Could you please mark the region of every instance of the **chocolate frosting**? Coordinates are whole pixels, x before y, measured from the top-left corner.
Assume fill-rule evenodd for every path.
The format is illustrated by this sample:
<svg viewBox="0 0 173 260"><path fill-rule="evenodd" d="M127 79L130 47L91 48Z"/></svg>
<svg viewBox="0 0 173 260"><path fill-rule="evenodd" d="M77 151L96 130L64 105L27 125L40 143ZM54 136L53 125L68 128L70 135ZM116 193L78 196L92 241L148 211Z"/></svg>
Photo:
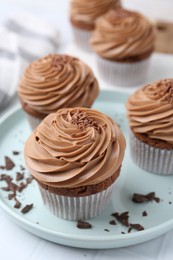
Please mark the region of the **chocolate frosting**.
<svg viewBox="0 0 173 260"><path fill-rule="evenodd" d="M40 112L44 114L48 114L54 112L58 109L65 107L70 107L83 106L90 107L94 101L98 94L98 83L91 69L82 61L74 57L66 55L55 54L53 55L49 55L35 61L28 66L20 82L19 89L18 88L19 96L22 101L28 105L32 110Z"/></svg>
<svg viewBox="0 0 173 260"><path fill-rule="evenodd" d="M154 29L150 22L142 15L138 13L119 8L115 10L111 10L97 20L95 29L92 35L91 40L91 44L93 49L102 57L108 59L117 60L121 60L127 58L139 56L149 52L150 54L154 47L155 36Z"/></svg>
<svg viewBox="0 0 173 260"><path fill-rule="evenodd" d="M24 151L26 164L34 177L42 183L54 187L65 187L67 188L80 187L84 185L92 185L100 183L113 175L121 166L125 150L125 140L121 131L111 118L104 114L98 111L90 109L78 107L79 108L72 108L62 109L48 115L31 135L26 142Z"/></svg>
<svg viewBox="0 0 173 260"><path fill-rule="evenodd" d="M129 120L129 124L132 129L134 133L142 133L147 135L152 138L163 140L173 145L173 79L164 79L147 85L141 88L131 95L128 100L126 105L127 111L127 115Z"/></svg>
<svg viewBox="0 0 173 260"><path fill-rule="evenodd" d="M120 6L120 1L118 0L90 0L86 1L80 0L71 0L70 11L71 20L75 23L76 23L81 26L81 29L84 25L84 27L92 30L93 29L94 29L95 22L97 18L107 12L108 10L116 8L118 6Z"/></svg>

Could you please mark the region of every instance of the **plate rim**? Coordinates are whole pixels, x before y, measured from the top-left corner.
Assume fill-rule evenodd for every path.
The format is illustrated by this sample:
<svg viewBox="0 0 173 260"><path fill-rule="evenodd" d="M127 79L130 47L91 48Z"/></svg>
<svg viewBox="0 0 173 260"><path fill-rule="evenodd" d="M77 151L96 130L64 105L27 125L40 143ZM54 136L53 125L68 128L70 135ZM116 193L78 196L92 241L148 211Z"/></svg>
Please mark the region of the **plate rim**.
<svg viewBox="0 0 173 260"><path fill-rule="evenodd" d="M130 238L132 241L136 238L140 238L149 234L154 235L149 239L145 239L136 243L132 243L125 245L118 246L118 248L130 245L134 245L150 240L159 236L165 233L170 229L167 228L173 229L173 218L158 225L144 230L139 232L120 234L111 234L104 236L96 236L81 234L69 234L53 230L37 224L33 222L29 219L25 218L20 215L11 207L6 204L0 193L0 202L1 200L0 206L12 219L21 227L31 233L35 235L57 243L61 243L61 244L80 248L81 246L67 243L56 242L55 240L48 239L32 231L35 230L44 233L44 235L51 235L58 238L62 239L73 240L73 241L82 240L82 242L90 242L90 247L84 247L89 249L113 248L117 248L116 245L112 245L103 247L103 245L101 242L111 242L116 244L116 241L128 241ZM0 119L0 126L11 116L16 113L22 112L22 108L20 104L18 104L8 110ZM100 97L105 94L112 93L116 94L123 96L123 98L126 98L130 95L127 93L121 93L115 90L100 90ZM93 242L101 243L101 246L92 245L92 241ZM29 227L33 230L28 230Z"/></svg>

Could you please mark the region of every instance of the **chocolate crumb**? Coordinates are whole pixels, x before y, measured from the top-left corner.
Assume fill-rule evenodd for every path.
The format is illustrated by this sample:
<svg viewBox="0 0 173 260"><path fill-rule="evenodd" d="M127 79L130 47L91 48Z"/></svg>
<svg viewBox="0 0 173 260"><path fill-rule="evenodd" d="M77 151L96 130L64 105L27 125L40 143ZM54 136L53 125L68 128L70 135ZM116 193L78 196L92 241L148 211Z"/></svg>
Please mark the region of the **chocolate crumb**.
<svg viewBox="0 0 173 260"><path fill-rule="evenodd" d="M170 202L169 200L169 204L172 204L171 200Z"/></svg>
<svg viewBox="0 0 173 260"><path fill-rule="evenodd" d="M144 216L144 217L148 215L146 211L143 211L142 216Z"/></svg>
<svg viewBox="0 0 173 260"><path fill-rule="evenodd" d="M12 155L17 155L21 152L15 151L11 152L14 154Z"/></svg>
<svg viewBox="0 0 173 260"><path fill-rule="evenodd" d="M21 165L20 166L21 171L24 171L25 169L25 167Z"/></svg>
<svg viewBox="0 0 173 260"><path fill-rule="evenodd" d="M0 168L1 170L5 170L6 168L6 167L1 165Z"/></svg>
<svg viewBox="0 0 173 260"><path fill-rule="evenodd" d="M16 172L16 181L20 181L20 180L24 179L24 173Z"/></svg>
<svg viewBox="0 0 173 260"><path fill-rule="evenodd" d="M124 212L120 214L118 212L112 213L112 217L113 215L117 220L118 221L123 225L127 227L129 226L129 221L128 223L129 216L129 212L127 211L125 212Z"/></svg>
<svg viewBox="0 0 173 260"><path fill-rule="evenodd" d="M133 194L132 201L136 203L141 203L155 200L157 203L160 202L160 198L159 198L155 196L155 192L151 192L145 195L136 193Z"/></svg>
<svg viewBox="0 0 173 260"><path fill-rule="evenodd" d="M78 227L76 228L83 229L91 229L92 227L92 225L88 222L80 220L78 221L76 226Z"/></svg>
<svg viewBox="0 0 173 260"><path fill-rule="evenodd" d="M13 161L7 156L5 156L5 166L6 170L10 170L13 169L13 168L15 165Z"/></svg>
<svg viewBox="0 0 173 260"><path fill-rule="evenodd" d="M28 213L33 207L33 204L29 204L25 206L21 211L21 213L26 214L24 213Z"/></svg>
<svg viewBox="0 0 173 260"><path fill-rule="evenodd" d="M125 232L121 232L121 234L125 234Z"/></svg>
<svg viewBox="0 0 173 260"><path fill-rule="evenodd" d="M108 223L111 225L117 225L117 224L115 220L112 220Z"/></svg>
<svg viewBox="0 0 173 260"><path fill-rule="evenodd" d="M104 231L109 232L111 231L107 229L103 229L105 230Z"/></svg>
<svg viewBox="0 0 173 260"><path fill-rule="evenodd" d="M15 202L14 208L18 208L17 209L21 207L21 203L15 198L16 204Z"/></svg>

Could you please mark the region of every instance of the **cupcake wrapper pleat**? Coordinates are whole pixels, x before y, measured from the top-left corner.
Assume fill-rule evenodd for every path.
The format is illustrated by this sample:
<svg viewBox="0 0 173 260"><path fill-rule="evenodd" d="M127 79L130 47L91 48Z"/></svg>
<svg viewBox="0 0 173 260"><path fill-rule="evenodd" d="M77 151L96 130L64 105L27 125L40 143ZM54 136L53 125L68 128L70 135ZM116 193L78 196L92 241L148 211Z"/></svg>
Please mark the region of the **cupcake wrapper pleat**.
<svg viewBox="0 0 173 260"><path fill-rule="evenodd" d="M74 37L75 44L81 49L88 52L92 52L92 50L89 43L91 35L91 32L90 31L86 31L73 27L72 28L72 29Z"/></svg>
<svg viewBox="0 0 173 260"><path fill-rule="evenodd" d="M79 197L68 197L55 194L48 191L39 186L43 201L45 205L49 210L52 213L56 216L63 219L76 221L74 220L81 220L93 218L102 213L102 212L107 206L109 204L112 191L112 186L114 185L112 185L103 191L89 196Z"/></svg>
<svg viewBox="0 0 173 260"><path fill-rule="evenodd" d="M142 83L142 82L145 78L148 71L150 61L150 57L144 60L136 62L131 63L119 62L110 61L102 58L98 56L96 56L96 61L99 75L105 82L111 84L111 85L124 86L132 86L138 83Z"/></svg>
<svg viewBox="0 0 173 260"><path fill-rule="evenodd" d="M173 175L173 150L162 149L156 148L147 144L144 143L139 140L130 132L130 150L133 161L141 168L148 172L149 172L162 175Z"/></svg>

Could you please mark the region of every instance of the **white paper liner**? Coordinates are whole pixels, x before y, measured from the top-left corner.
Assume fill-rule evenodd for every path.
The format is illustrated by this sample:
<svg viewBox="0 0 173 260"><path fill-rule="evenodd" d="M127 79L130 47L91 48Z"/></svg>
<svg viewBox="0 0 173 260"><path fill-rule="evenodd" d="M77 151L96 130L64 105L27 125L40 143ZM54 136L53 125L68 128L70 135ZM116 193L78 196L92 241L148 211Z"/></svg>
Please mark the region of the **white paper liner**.
<svg viewBox="0 0 173 260"><path fill-rule="evenodd" d="M96 62L98 70L98 72L101 78L107 83L112 84L110 85L127 86L132 86L143 82L147 74L149 66L151 56L144 60L136 62L131 63L119 62L110 61L102 58L97 55L96 56Z"/></svg>
<svg viewBox="0 0 173 260"><path fill-rule="evenodd" d="M91 35L91 31L82 30L77 28L73 26L72 27L72 28L75 44L81 49L88 52L92 52L92 51L91 47L89 43Z"/></svg>
<svg viewBox="0 0 173 260"><path fill-rule="evenodd" d="M151 146L142 142L135 137L131 131L130 132L130 150L133 161L141 168L148 172L149 172L161 175L173 175L173 150L161 149Z"/></svg>
<svg viewBox="0 0 173 260"><path fill-rule="evenodd" d="M112 191L113 184L110 186L105 190L96 194L90 195L91 196L77 197L70 197L58 195L50 192L39 186L43 201L45 205L49 210L50 212L60 218L73 221L93 218L102 213L102 212L107 206L109 204Z"/></svg>
<svg viewBox="0 0 173 260"><path fill-rule="evenodd" d="M41 123L42 119L40 119L30 115L31 114L26 113L29 124L31 128L31 130L33 130Z"/></svg>

